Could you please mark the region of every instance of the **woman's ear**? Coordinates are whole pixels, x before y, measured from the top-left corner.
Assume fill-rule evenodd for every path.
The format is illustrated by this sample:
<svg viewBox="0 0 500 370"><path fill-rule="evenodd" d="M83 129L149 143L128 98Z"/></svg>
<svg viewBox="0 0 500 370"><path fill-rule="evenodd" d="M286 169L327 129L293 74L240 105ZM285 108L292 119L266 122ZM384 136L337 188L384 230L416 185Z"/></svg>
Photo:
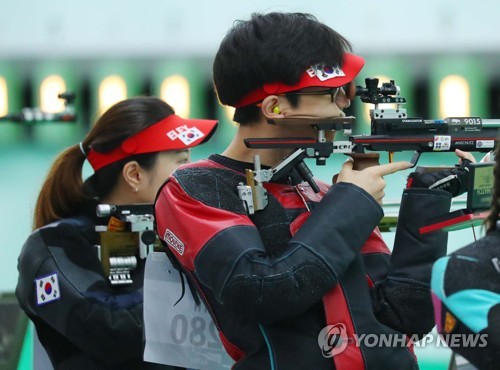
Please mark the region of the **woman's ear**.
<svg viewBox="0 0 500 370"><path fill-rule="evenodd" d="M284 118L285 116L281 110L281 109L279 105L280 100L278 96L274 95L270 95L263 100L261 104L261 110L264 116L268 119Z"/></svg>
<svg viewBox="0 0 500 370"><path fill-rule="evenodd" d="M137 192L139 188L141 183L142 173L142 169L140 165L139 165L137 161L130 161L125 164L122 170L122 175L125 182L131 187L134 192Z"/></svg>

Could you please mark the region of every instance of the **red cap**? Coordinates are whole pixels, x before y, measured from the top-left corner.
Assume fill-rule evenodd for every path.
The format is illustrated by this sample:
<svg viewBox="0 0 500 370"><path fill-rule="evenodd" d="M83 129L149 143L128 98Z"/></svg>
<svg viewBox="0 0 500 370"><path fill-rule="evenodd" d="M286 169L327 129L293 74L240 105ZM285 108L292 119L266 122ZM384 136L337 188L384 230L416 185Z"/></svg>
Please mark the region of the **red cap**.
<svg viewBox="0 0 500 370"><path fill-rule="evenodd" d="M96 171L112 163L133 155L173 150L180 150L192 147L200 144L208 140L215 130L218 122L214 120L190 119L184 119L176 115L170 115L164 119L148 127L125 140L118 148L106 153L101 153L97 152L92 149L88 152L87 158L92 167Z"/></svg>
<svg viewBox="0 0 500 370"><path fill-rule="evenodd" d="M269 95L276 95L299 90L308 87L340 87L354 80L364 65L364 58L345 52L343 64L341 68L319 64L310 66L302 75L296 85L287 85L279 82L267 83L247 94L234 105L237 108L260 102Z"/></svg>

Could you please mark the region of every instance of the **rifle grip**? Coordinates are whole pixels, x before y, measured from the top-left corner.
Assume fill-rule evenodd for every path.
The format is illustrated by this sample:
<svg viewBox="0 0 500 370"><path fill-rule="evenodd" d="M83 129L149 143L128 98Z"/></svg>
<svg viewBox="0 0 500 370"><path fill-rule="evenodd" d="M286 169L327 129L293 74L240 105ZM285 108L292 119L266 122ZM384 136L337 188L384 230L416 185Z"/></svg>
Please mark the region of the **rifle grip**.
<svg viewBox="0 0 500 370"><path fill-rule="evenodd" d="M359 171L369 167L379 165L379 157L380 157L379 153L346 153L346 155L350 156L354 161L353 165L353 169ZM338 174L335 174L332 179L332 183L334 184L337 182Z"/></svg>
<svg viewBox="0 0 500 370"><path fill-rule="evenodd" d="M380 154L378 153L349 153L345 155L347 155L351 157L354 161L353 165L353 169L359 171L372 166L376 166L380 164L379 161Z"/></svg>

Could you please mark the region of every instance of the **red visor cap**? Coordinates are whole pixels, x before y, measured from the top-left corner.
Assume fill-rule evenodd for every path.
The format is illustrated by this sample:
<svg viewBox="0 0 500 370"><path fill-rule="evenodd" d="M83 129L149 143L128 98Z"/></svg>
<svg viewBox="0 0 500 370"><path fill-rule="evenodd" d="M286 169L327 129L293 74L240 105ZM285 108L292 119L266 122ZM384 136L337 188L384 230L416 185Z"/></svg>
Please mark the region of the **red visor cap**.
<svg viewBox="0 0 500 370"><path fill-rule="evenodd" d="M309 66L305 72L301 76L296 85L287 85L279 82L267 83L244 96L234 107L237 108L257 103L261 101L270 95L276 95L299 90L308 87L340 87L354 80L363 67L365 62L363 58L347 52L344 56L343 64L341 68L329 66L322 64L317 64L313 66Z"/></svg>
<svg viewBox="0 0 500 370"><path fill-rule="evenodd" d="M191 119L184 119L176 115L171 115L166 118L150 126L125 140L119 147L107 153L100 153L91 149L87 156L87 158L93 169L96 171L110 164L131 156L139 154L150 153L165 151L186 149L201 144L208 140L215 131L218 121L213 120Z"/></svg>

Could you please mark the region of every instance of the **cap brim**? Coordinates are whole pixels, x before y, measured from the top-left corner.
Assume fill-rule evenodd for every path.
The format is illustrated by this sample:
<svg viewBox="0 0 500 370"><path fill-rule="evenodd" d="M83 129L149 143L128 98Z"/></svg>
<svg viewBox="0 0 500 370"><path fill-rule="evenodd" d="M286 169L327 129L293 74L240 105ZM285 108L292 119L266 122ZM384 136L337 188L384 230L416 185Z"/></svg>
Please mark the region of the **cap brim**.
<svg viewBox="0 0 500 370"><path fill-rule="evenodd" d="M237 108L256 103L261 101L268 96L282 94L299 90L309 87L341 87L353 81L364 66L364 58L345 52L343 63L341 68L321 65L323 68L317 69L317 66L309 66L307 70L302 74L297 84L293 85L287 85L279 82L267 83L260 87L250 92L234 105Z"/></svg>
<svg viewBox="0 0 500 370"><path fill-rule="evenodd" d="M194 127L203 133L204 136L194 141L185 147L193 147L206 142L210 139L215 132L218 125L218 120L190 119L184 119L188 127Z"/></svg>
<svg viewBox="0 0 500 370"><path fill-rule="evenodd" d="M145 152L171 150L180 150L190 148L206 142L212 136L216 129L218 121L214 120L196 119L190 119L182 118L176 115L172 115L152 126L148 129L138 134L137 141L141 142Z"/></svg>
<svg viewBox="0 0 500 370"><path fill-rule="evenodd" d="M288 92L302 89L308 87L340 87L345 85L354 80L364 66L364 58L352 54L346 53L344 56L344 60L341 69L343 75L332 76L322 81L321 79L316 76L312 76L307 73L303 74L298 84L291 87L294 90L282 91L280 92ZM284 88L283 90L288 88Z"/></svg>
<svg viewBox="0 0 500 370"><path fill-rule="evenodd" d="M122 148L125 152L137 154L152 152L174 150L180 150L193 147L207 141L211 137L217 126L218 121L214 120L194 119L188 119L182 118L176 115L170 115L164 119L150 126L132 137L129 138L122 143Z"/></svg>
<svg viewBox="0 0 500 370"><path fill-rule="evenodd" d="M136 134L123 141L120 146L109 152L101 153L91 150L87 157L95 171L105 166L132 155L177 150L181 150L193 147L205 142L212 136L216 129L218 121L214 120L190 119L185 119L175 115L170 115L164 119L148 127Z"/></svg>

